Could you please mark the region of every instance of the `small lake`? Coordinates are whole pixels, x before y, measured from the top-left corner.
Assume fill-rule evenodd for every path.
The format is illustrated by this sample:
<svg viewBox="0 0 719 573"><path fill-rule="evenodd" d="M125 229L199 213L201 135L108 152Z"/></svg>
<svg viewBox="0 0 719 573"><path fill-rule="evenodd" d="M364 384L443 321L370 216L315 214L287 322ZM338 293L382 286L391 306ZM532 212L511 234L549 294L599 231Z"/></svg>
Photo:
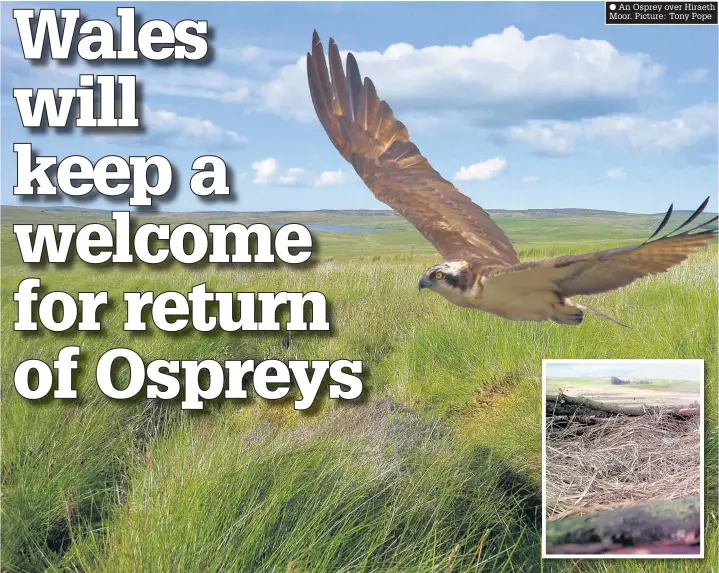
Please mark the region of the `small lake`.
<svg viewBox="0 0 719 573"><path fill-rule="evenodd" d="M316 225L311 224L305 225L310 231L327 232L359 233L376 232L390 231L396 229L384 228L364 227L340 225ZM283 225L273 224L270 227L278 228Z"/></svg>

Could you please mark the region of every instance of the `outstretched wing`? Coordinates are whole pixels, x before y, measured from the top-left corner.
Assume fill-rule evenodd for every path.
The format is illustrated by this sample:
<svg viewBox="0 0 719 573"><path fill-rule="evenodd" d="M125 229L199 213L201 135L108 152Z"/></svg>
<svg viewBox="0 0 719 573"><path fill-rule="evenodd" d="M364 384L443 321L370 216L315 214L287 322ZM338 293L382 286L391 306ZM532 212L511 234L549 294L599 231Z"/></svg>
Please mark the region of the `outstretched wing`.
<svg viewBox="0 0 719 573"><path fill-rule="evenodd" d="M661 273L685 260L689 255L707 245L718 234L716 229L706 230L707 226L716 222L717 216L683 232L702 212L708 203L708 197L697 210L677 228L658 239L654 239L666 225L672 213L671 206L653 235L642 244L578 255L565 256L552 259L523 263L493 272L488 277L500 283L505 280L524 285L528 290L549 288L566 296L595 294L623 287L644 276Z"/></svg>
<svg viewBox="0 0 719 573"><path fill-rule="evenodd" d="M467 259L482 268L511 265L519 262L510 240L485 211L460 192L434 169L411 141L406 127L396 119L386 102L379 99L372 81L367 77L362 81L354 55L347 55L347 71L345 75L337 46L331 38L328 51L329 71L320 39L315 31L313 38L312 53L307 53L307 69L310 92L318 118L332 142L378 199L396 210L418 229L447 260Z"/></svg>

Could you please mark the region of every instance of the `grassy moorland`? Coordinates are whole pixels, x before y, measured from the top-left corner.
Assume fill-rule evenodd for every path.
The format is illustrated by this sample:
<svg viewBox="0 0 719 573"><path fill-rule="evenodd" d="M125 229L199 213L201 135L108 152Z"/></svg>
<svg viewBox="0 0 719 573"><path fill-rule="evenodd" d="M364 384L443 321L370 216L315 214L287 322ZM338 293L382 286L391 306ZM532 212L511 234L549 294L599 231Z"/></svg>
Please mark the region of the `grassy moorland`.
<svg viewBox="0 0 719 573"><path fill-rule="evenodd" d="M364 213L144 215L140 219L349 225L391 229L364 233L317 233L315 263L298 268L238 266L91 267L81 264L27 268L20 261L10 224L23 221L86 222L109 219L106 213L5 209L2 224L2 569L9 571L424 571L540 571L541 358L703 358L706 362L706 515L709 528L705 561L583 561L581 571L710 571L717 565L717 250L715 245L667 274L640 281L620 291L592 298L592 305L634 327L629 331L590 316L581 327L507 322L491 315L455 308L433 293L416 293L420 273L438 259L426 242L395 215ZM47 289L71 292L109 290L110 299L120 302L124 291L186 291L202 281L214 291L323 291L330 302L332 333L164 333L152 328L144 335L122 331L125 312L120 303L104 312L102 333L14 334L13 289L26 276L39 276ZM183 413L176 402L110 401L96 387L93 368L102 353L113 347L132 347L146 359L363 359L364 395L355 403L329 402L321 389L316 407L306 413L295 412L291 402L217 400L200 413ZM599 213L497 213L497 217L525 259L614 246L645 238L655 217ZM12 383L15 366L29 357L51 362L60 348L75 343L82 348L77 401L29 403L16 393ZM544 561L545 571L576 571L571 561Z"/></svg>

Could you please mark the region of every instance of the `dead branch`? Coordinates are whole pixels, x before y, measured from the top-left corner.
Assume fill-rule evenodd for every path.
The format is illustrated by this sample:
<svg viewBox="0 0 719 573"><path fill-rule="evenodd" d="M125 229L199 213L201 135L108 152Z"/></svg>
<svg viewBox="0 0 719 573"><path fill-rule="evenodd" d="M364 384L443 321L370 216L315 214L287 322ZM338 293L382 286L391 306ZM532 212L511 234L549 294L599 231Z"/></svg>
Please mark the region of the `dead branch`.
<svg viewBox="0 0 719 573"><path fill-rule="evenodd" d="M699 545L701 525L699 497L692 497L668 501L646 503L625 508L547 522L546 527L546 552L551 555L566 554L580 554L625 553L632 548L658 548L660 554L662 545L672 549L666 553L674 553L677 546L687 547L686 553L694 553L693 547Z"/></svg>
<svg viewBox="0 0 719 573"><path fill-rule="evenodd" d="M607 413L635 417L658 412L669 415L678 416L684 418L699 414L699 405L695 403L691 405L671 406L651 406L643 404L634 406L629 406L603 403L592 399L559 394L559 395L546 395L546 405L547 415L570 415L576 412L580 408L592 415Z"/></svg>

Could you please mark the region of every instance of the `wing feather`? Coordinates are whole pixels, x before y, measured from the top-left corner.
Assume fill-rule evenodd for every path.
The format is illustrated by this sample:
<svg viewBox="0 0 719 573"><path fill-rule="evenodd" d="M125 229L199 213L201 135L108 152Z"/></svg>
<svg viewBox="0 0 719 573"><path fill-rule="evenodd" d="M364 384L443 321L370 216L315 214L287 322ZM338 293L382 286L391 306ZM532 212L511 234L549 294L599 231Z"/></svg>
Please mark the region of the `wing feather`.
<svg viewBox="0 0 719 573"><path fill-rule="evenodd" d="M363 80L353 54L347 56L347 72L343 71L341 57L336 43L330 38L328 53L329 67L319 37L315 31L311 53L307 54L308 83L316 113L329 138L344 158L349 162L377 198L400 213L422 233L447 260L467 259L479 270L518 264L519 260L510 240L482 208L460 192L434 169L411 140L406 126L395 117L389 105L378 97L374 84L368 77Z"/></svg>
<svg viewBox="0 0 719 573"><path fill-rule="evenodd" d="M350 53L347 58L347 71L348 81L351 89L350 93L353 116L354 121L363 129L365 128L364 122L360 119L361 109L360 109L363 89L362 88L362 81L358 66L354 55Z"/></svg>
<svg viewBox="0 0 719 573"><path fill-rule="evenodd" d="M612 290L625 286L642 277L662 273L685 260L688 256L709 244L717 236L717 229L702 229L716 221L716 217L680 234L674 234L699 216L709 201L705 201L688 219L673 231L655 240L648 240L642 244L577 255L573 255L525 263L498 270L489 276L501 280L517 273L514 278L521 281L529 288L550 288L565 296L595 294ZM663 228L670 218L666 215L658 227ZM667 215L671 215L671 206Z"/></svg>
<svg viewBox="0 0 719 573"><path fill-rule="evenodd" d="M367 111L366 126L366 130L374 137L376 134L380 118L379 109L381 101L378 96L374 84L370 78L365 77L364 84L364 90Z"/></svg>
<svg viewBox="0 0 719 573"><path fill-rule="evenodd" d="M329 52L330 75L333 99L333 113L337 115L343 115L348 114L351 121L353 119L351 109L349 93L339 50L335 42L331 38L329 46Z"/></svg>

